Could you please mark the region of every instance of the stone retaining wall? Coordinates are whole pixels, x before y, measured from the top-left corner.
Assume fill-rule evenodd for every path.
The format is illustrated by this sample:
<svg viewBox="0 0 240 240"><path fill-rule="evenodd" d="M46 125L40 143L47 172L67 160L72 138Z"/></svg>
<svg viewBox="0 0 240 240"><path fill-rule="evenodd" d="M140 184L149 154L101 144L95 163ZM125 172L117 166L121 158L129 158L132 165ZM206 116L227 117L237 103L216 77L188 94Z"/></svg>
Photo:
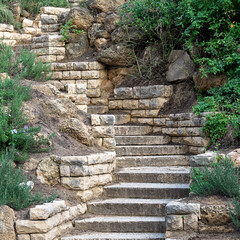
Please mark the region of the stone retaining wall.
<svg viewBox="0 0 240 240"><path fill-rule="evenodd" d="M131 122L138 123L142 123L153 124L153 118L158 116L159 111L170 98L173 92L173 87L165 85L152 85L154 86L130 87L123 87L114 89L114 98L109 98L109 110L114 112L115 111L126 114L126 117L129 117Z"/></svg>
<svg viewBox="0 0 240 240"><path fill-rule="evenodd" d="M115 162L116 152L104 152L82 156L71 156L55 157L53 160L59 164L60 174L60 184L67 188L75 191L77 196L81 201L85 202L97 197L101 195L103 190L104 185L109 184L112 180L112 174L115 168Z"/></svg>
<svg viewBox="0 0 240 240"><path fill-rule="evenodd" d="M65 90L70 99L78 106L81 105L83 106L78 108L84 111L87 111L87 105L103 105L106 107L105 111L108 112L108 99L102 88L104 88L104 83L107 79L107 71L103 65L97 62L68 62L66 63L52 63L52 69L54 72L52 78L52 82L57 81L61 83L65 86ZM54 36L48 36L53 37Z"/></svg>
<svg viewBox="0 0 240 240"><path fill-rule="evenodd" d="M62 200L58 200L51 203L46 203L42 205L38 205L33 208L30 208L29 213L29 219L23 220L18 219L15 224L17 236L17 240L52 240L57 239L63 233L74 228L73 224L73 220L77 218L86 212L87 208L86 204L79 204L75 206L69 206L66 202Z"/></svg>

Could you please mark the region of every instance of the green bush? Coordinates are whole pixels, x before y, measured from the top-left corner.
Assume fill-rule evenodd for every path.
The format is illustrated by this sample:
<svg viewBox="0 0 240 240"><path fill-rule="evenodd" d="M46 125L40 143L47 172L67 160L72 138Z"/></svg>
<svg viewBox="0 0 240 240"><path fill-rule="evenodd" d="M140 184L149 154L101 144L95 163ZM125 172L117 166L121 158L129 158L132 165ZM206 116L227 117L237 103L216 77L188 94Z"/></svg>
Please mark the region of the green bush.
<svg viewBox="0 0 240 240"><path fill-rule="evenodd" d="M231 205L229 203L230 216L232 221L239 230L240 228L240 199L238 198L234 198Z"/></svg>
<svg viewBox="0 0 240 240"><path fill-rule="evenodd" d="M239 193L240 188L239 181L239 169L235 167L233 162L227 158L225 159L219 159L218 163L213 163L210 167L206 167L202 170L198 169L194 169L191 175L192 179L191 190L194 194L199 195L205 195L218 194L229 197L235 197L239 196L240 192Z"/></svg>
<svg viewBox="0 0 240 240"><path fill-rule="evenodd" d="M25 78L26 79L34 80L39 81L46 81L50 79L51 77L51 73L50 64L46 63L43 63L42 60L37 60L37 55L31 52L27 49L21 48L19 54L15 54L11 46L7 46L6 44L2 43L0 43L0 72L2 73L6 73L10 76L21 79Z"/></svg>
<svg viewBox="0 0 240 240"><path fill-rule="evenodd" d="M12 208L16 210L22 209L27 207L33 204L47 202L51 201L55 199L56 195L54 194L47 198L43 197L41 193L38 192L34 195L31 194L31 187L26 184L27 178L24 173L20 168L14 168L13 163L14 156L14 152L10 151L6 151L5 153L2 152L0 156L0 205L7 205Z"/></svg>

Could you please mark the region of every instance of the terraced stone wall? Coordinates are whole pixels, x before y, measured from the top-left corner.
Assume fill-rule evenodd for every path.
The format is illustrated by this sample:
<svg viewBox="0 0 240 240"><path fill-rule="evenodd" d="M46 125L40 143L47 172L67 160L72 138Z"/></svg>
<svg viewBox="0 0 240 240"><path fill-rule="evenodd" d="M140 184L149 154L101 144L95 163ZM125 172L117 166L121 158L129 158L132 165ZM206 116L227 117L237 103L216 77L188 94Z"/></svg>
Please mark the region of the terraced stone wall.
<svg viewBox="0 0 240 240"><path fill-rule="evenodd" d="M104 88L104 83L107 78L107 71L103 65L97 62L69 62L65 63L52 63L52 69L54 72L52 78L52 82L57 81L63 85L65 89L63 92L75 103L80 110L87 112L87 105L97 105L101 104L105 106L105 112L109 111L108 110L108 99L104 92L101 88Z"/></svg>
<svg viewBox="0 0 240 240"><path fill-rule="evenodd" d="M165 85L154 85L150 86L146 86L138 87L140 86L132 87L123 87L114 89L114 97L109 99L109 111L114 112L125 114L125 117L130 121L134 123L146 123L152 125L154 117L157 117L159 111L170 98L173 92L173 87Z"/></svg>
<svg viewBox="0 0 240 240"><path fill-rule="evenodd" d="M115 168L115 161L116 153L112 151L113 152L106 152L93 154L82 156L69 156L55 157L55 161L59 164L60 174L60 183L65 187L71 190L75 191L77 197L80 201L85 202L97 197L101 195L103 191L103 187L107 184L112 181L112 174Z"/></svg>
<svg viewBox="0 0 240 240"><path fill-rule="evenodd" d="M24 220L18 219L16 222L16 232L18 240L48 240L59 239L58 237L63 233L69 230L73 230L74 228L73 224L73 220L85 213L88 207L84 203L73 206L69 206L66 202L62 200L57 200L59 201L54 201L50 203L46 203L42 205L38 205L33 208L30 208L29 213L29 218Z"/></svg>

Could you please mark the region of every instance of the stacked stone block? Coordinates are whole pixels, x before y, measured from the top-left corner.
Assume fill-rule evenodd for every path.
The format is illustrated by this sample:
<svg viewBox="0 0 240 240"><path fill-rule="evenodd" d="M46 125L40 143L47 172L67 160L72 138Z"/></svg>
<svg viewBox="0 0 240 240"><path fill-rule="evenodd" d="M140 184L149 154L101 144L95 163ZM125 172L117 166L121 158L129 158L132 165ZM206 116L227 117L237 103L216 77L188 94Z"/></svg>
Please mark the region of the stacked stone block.
<svg viewBox="0 0 240 240"><path fill-rule="evenodd" d="M114 112L115 111L126 114L126 116L130 117L130 121L136 123L142 123L153 124L153 118L158 116L159 111L169 99L173 92L173 87L165 85L152 85L154 86L132 87L123 87L114 89L114 98L109 99L109 110Z"/></svg>
<svg viewBox="0 0 240 240"><path fill-rule="evenodd" d="M201 114L200 116L196 116L195 114L191 113L183 113L181 114L177 114L163 115L158 118L154 118L154 131L158 132L159 130L163 134L168 135L172 137L172 142L176 144L184 144L189 146L189 154L198 154L203 152L206 146L210 143L210 139L203 136L201 128L204 126L206 120L205 117L206 113Z"/></svg>
<svg viewBox="0 0 240 240"><path fill-rule="evenodd" d="M104 104L105 102L106 112L108 109L108 101L106 97L101 90L103 82L107 79L107 71L103 65L97 62L70 62L66 63L52 63L52 69L54 72L52 78L53 81L58 81L64 84L68 95L73 102L77 105L80 110L87 111L87 105L98 105L99 103Z"/></svg>
<svg viewBox="0 0 240 240"><path fill-rule="evenodd" d="M4 24L0 24L0 39L2 39L1 43L2 42L6 44L14 47L16 44L25 43L31 43L32 37L32 35L30 34L22 34L18 32L15 32L14 29L13 25Z"/></svg>
<svg viewBox="0 0 240 240"><path fill-rule="evenodd" d="M38 205L30 209L29 214L29 219L25 220L16 220L16 231L18 240L51 240L55 239L68 230L73 230L73 225L72 221L78 217L86 212L87 208L86 204L79 204L75 206L68 206L64 200L58 200L51 203L46 203L42 205Z"/></svg>
<svg viewBox="0 0 240 240"><path fill-rule="evenodd" d="M36 20L32 20L25 18L22 23L22 30L25 34L29 34L34 35L41 34L41 21L37 19Z"/></svg>
<svg viewBox="0 0 240 240"><path fill-rule="evenodd" d="M91 117L92 130L94 138L98 140L97 141L98 145L108 149L114 150L116 146L115 135L114 125L115 123L115 116L113 115L102 115L92 114Z"/></svg>
<svg viewBox="0 0 240 240"><path fill-rule="evenodd" d="M112 174L114 170L115 166L115 152L102 152L104 153L99 153L82 156L72 156L56 157L55 160L59 163L60 173L60 181L63 186L69 189L76 191L76 194L79 199L84 202L97 197L102 194L103 189L104 185L105 185L112 181Z"/></svg>
<svg viewBox="0 0 240 240"><path fill-rule="evenodd" d="M169 203L166 205L166 239L188 239L191 237L197 236L199 225L198 227L198 223L200 216L200 204L196 203L186 203L178 201L174 201Z"/></svg>
<svg viewBox="0 0 240 240"><path fill-rule="evenodd" d="M41 35L37 37L33 37L33 41L32 48L34 53L38 54L39 57L38 58L42 60L44 62L54 62L59 61L65 58L65 42L62 41L62 36L60 35Z"/></svg>
<svg viewBox="0 0 240 240"><path fill-rule="evenodd" d="M67 13L70 11L70 8L63 8L47 7L43 7L42 6L40 15L41 23L41 27L42 33L56 33L60 31L60 18L62 14Z"/></svg>

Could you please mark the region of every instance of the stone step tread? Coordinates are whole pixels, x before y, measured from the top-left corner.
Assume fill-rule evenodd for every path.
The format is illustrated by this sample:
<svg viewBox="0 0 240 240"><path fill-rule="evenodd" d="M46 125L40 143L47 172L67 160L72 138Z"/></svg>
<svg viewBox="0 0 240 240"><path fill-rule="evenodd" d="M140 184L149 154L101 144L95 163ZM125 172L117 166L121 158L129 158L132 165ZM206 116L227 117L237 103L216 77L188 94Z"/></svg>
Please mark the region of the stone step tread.
<svg viewBox="0 0 240 240"><path fill-rule="evenodd" d="M158 155L153 155L155 156L148 155L150 156L126 156L116 157L116 161L117 167L122 167L120 168L127 167L136 167L155 166L188 166L190 165L189 160L189 156L183 155L162 155L164 156Z"/></svg>
<svg viewBox="0 0 240 240"><path fill-rule="evenodd" d="M163 233L106 233L95 232L91 233L86 233L74 236L64 237L61 238L61 240L83 240L81 239L88 240L161 240L165 239L165 234Z"/></svg>
<svg viewBox="0 0 240 240"><path fill-rule="evenodd" d="M123 146L116 146L116 148L115 149L118 156L131 156L154 155L172 155L176 154L177 155L182 154L186 154L188 151L188 147L185 145L140 145L142 146L136 145L127 145Z"/></svg>
<svg viewBox="0 0 240 240"><path fill-rule="evenodd" d="M172 201L174 201L174 199L141 199L135 198L109 198L111 199L101 200L95 200L91 202L89 202L90 205L94 205L99 204L97 205L110 204L166 204Z"/></svg>
<svg viewBox="0 0 240 240"><path fill-rule="evenodd" d="M189 184L180 184L158 183L136 183L133 182L129 183L121 183L115 184L108 186L103 187L106 189L122 188L126 188L133 189L131 188L144 189L172 189L176 188L183 189L187 189L189 188Z"/></svg>
<svg viewBox="0 0 240 240"><path fill-rule="evenodd" d="M116 173L119 174L140 174L144 173L157 174L163 174L161 173L168 174L190 174L190 167L184 167L170 166L168 167L134 167L121 169L121 170Z"/></svg>
<svg viewBox="0 0 240 240"><path fill-rule="evenodd" d="M112 222L119 223L125 223L140 222L138 223L145 222L165 222L165 218L164 217L140 216L96 216L98 217L94 217L86 218L81 220L77 220L76 219L75 224L88 223L95 223L93 222L104 223Z"/></svg>
<svg viewBox="0 0 240 240"><path fill-rule="evenodd" d="M140 136L145 135L151 133L153 128L151 126L147 125L117 125L119 126L114 126L115 132L115 136Z"/></svg>
<svg viewBox="0 0 240 240"><path fill-rule="evenodd" d="M140 135L138 136L115 136L116 143L118 146L123 145L130 145L128 144L135 145L156 145L167 144L169 143L171 139L169 136L165 136L159 135L158 136L154 135Z"/></svg>

